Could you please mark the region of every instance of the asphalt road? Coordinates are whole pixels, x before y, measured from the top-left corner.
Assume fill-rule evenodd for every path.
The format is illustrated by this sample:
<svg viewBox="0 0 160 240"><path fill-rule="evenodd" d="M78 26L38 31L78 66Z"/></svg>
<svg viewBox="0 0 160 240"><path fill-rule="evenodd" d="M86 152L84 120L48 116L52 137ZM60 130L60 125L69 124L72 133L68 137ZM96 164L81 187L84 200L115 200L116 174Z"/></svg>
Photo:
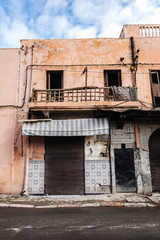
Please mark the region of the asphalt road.
<svg viewBox="0 0 160 240"><path fill-rule="evenodd" d="M49 239L58 240L109 240L119 240L123 239L128 240L132 239L141 240L149 240L160 239L160 208L114 208L116 207L108 208L97 207L99 208L69 208L47 209L28 209L6 208L0 208L0 240L8 240L13 239L20 240L41 239L45 240Z"/></svg>

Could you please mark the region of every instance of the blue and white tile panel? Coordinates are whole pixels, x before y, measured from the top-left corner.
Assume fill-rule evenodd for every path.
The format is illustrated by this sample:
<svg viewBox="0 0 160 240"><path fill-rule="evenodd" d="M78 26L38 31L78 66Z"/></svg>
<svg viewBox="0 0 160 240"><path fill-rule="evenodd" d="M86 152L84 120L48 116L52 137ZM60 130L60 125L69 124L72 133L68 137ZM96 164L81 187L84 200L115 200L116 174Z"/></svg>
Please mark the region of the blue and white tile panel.
<svg viewBox="0 0 160 240"><path fill-rule="evenodd" d="M28 180L28 193L31 194L44 194L44 160L30 160L29 163Z"/></svg>
<svg viewBox="0 0 160 240"><path fill-rule="evenodd" d="M107 186L109 186L111 185L110 174L110 160L108 159L104 160L85 160L85 193L91 194L94 193L106 193Z"/></svg>

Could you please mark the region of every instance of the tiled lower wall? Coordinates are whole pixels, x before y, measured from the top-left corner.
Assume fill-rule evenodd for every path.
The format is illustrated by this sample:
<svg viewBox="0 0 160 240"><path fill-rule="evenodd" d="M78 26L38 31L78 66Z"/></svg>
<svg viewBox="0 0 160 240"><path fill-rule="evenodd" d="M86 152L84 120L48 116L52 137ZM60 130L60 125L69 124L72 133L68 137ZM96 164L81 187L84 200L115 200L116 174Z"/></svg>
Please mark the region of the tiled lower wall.
<svg viewBox="0 0 160 240"><path fill-rule="evenodd" d="M85 160L85 193L91 194L94 193L110 193L110 187L111 183L110 178L110 162L108 159L104 160L95 160L91 159L93 160Z"/></svg>
<svg viewBox="0 0 160 240"><path fill-rule="evenodd" d="M44 194L44 165L44 160L34 160L36 161L30 160L29 163L28 181L28 193L31 194Z"/></svg>
<svg viewBox="0 0 160 240"><path fill-rule="evenodd" d="M102 193L110 193L110 187L111 183L110 178L110 162L108 159L104 160L95 160L91 159L93 160L85 160L85 193L87 194ZM30 160L29 162L28 183L28 193L31 194L44 194L44 177L45 165L44 160L36 161Z"/></svg>

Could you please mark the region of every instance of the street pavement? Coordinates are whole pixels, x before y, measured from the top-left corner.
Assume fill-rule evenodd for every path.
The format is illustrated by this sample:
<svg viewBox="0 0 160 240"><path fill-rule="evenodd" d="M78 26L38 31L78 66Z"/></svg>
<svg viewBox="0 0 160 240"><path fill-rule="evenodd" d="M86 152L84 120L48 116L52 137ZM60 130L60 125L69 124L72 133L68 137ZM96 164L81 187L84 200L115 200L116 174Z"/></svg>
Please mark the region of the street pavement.
<svg viewBox="0 0 160 240"><path fill-rule="evenodd" d="M40 239L46 240L50 239L57 240L119 240L128 240L132 239L141 240L160 240L160 207L152 208L137 208L107 207L89 208L85 208L42 208L0 208L0 240L42 240Z"/></svg>

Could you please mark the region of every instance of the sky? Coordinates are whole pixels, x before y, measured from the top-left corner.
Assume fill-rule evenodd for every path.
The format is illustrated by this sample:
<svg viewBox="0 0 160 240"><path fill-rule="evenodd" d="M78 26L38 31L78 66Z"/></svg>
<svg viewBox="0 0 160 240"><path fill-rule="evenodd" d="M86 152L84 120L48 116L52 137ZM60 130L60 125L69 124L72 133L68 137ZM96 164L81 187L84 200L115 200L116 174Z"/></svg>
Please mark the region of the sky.
<svg viewBox="0 0 160 240"><path fill-rule="evenodd" d="M120 34L123 24L160 24L160 0L0 0L0 48L20 48L20 39L60 39L65 38L69 39L80 38L118 38Z"/></svg>

